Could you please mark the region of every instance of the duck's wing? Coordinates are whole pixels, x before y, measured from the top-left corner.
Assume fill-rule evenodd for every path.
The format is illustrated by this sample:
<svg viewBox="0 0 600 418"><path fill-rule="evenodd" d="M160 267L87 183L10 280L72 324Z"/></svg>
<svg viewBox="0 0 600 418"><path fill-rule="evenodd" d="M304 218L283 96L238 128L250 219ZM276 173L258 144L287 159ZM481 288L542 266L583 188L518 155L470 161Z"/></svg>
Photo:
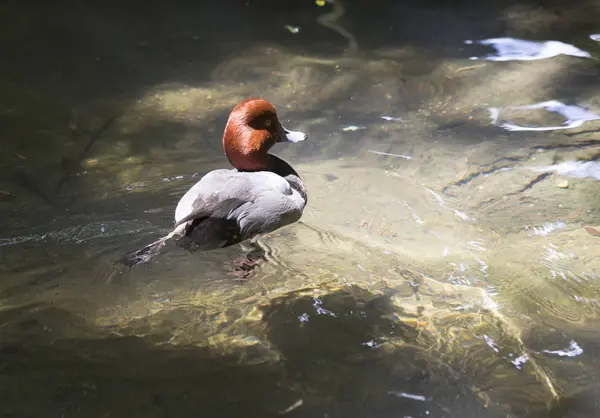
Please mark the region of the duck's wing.
<svg viewBox="0 0 600 418"><path fill-rule="evenodd" d="M215 170L208 173L187 192L178 203L175 213L175 227L194 219L209 217L226 217L240 205L256 201L262 195L270 192L283 195L291 193L290 184L282 177L270 172L239 172L235 170Z"/></svg>
<svg viewBox="0 0 600 418"><path fill-rule="evenodd" d="M248 193L249 185L241 189L247 192L240 193L240 184L245 183L226 172L215 176L212 171L190 189L182 198L177 206L175 220L175 230L180 230L181 234L177 244L190 250L207 250L225 247L239 242L243 239L238 221L232 215L237 210L251 203L254 199L252 193Z"/></svg>
<svg viewBox="0 0 600 418"><path fill-rule="evenodd" d="M177 205L175 213L175 228L187 222L210 217L217 218L227 218L232 211L244 204L252 201L261 193L260 182L256 182L253 173L241 173L234 170L215 170L207 174L186 192Z"/></svg>
<svg viewBox="0 0 600 418"><path fill-rule="evenodd" d="M240 231L240 235L246 239L259 234L265 234L271 232L284 226L298 221L302 215L305 206L305 202L299 194L294 191L284 194L277 191L266 191L257 197L254 201L243 204L238 207L231 213L231 217L236 219Z"/></svg>
<svg viewBox="0 0 600 418"><path fill-rule="evenodd" d="M200 196L195 199L191 207L191 211L185 216L184 216L175 222L175 228L181 225L191 221L199 222L207 218L225 219L229 217L229 214L249 201L237 198L232 198L220 199L212 196L208 199L204 199Z"/></svg>
<svg viewBox="0 0 600 418"><path fill-rule="evenodd" d="M267 172L241 173L234 170L218 170L208 174L189 190L180 201L176 210L176 220L175 227L187 223L199 233L210 226L211 234L214 232L229 237L228 241L245 239L260 233L266 233L297 220L301 215L305 202L283 177Z"/></svg>

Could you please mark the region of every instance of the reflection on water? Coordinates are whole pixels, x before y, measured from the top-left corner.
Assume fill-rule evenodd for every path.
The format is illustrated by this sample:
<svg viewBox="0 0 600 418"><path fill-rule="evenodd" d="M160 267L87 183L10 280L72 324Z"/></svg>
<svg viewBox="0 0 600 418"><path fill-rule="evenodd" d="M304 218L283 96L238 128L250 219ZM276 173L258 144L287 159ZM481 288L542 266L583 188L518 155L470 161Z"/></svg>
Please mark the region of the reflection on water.
<svg viewBox="0 0 600 418"><path fill-rule="evenodd" d="M552 171L566 176L578 178L592 178L596 180L600 180L600 164L595 161L567 161L562 163L546 167L536 167L535 171Z"/></svg>
<svg viewBox="0 0 600 418"><path fill-rule="evenodd" d="M564 104L555 100L523 106L511 106L504 109L505 110L527 113L526 111L543 110L547 112L561 115L565 119L559 126L524 126L509 122L502 122L499 126L509 131L551 131L556 130L577 128L588 122L599 120L600 116L577 106ZM495 108L489 108L492 124L498 124L501 113L501 109Z"/></svg>
<svg viewBox="0 0 600 418"><path fill-rule="evenodd" d="M0 30L10 58L2 70L4 141L0 149L0 205L6 214L0 225L0 389L6 416L137 416L474 417L597 417L597 323L600 312L600 211L597 67L595 45L588 37L599 17L595 7L558 16L552 10L524 4L487 4L481 9L388 2L366 8L359 2L263 2L126 6L120 12L72 5L26 10L15 4L2 10L13 22ZM311 135L303 148L278 146L273 150L298 170L310 192L309 204L301 221L261 239L268 257L252 279L242 284L235 280L234 261L245 254L240 245L198 255L170 245L156 262L130 270L113 261L171 231L175 202L202 174L225 165L220 138L228 112L242 98L261 94L276 104L281 120ZM475 63L460 54L476 47L462 42L482 36L500 55ZM584 32L560 32L561 43L539 42L564 26ZM501 63L501 55L521 62Z"/></svg>
<svg viewBox="0 0 600 418"><path fill-rule="evenodd" d="M510 61L514 60L521 61L531 61L545 59L555 57L559 55L566 55L576 57L591 58L590 53L582 50L572 45L558 41L548 41L542 42L528 41L520 39L506 38L495 38L475 41L467 40L464 42L469 45L475 43L486 46L490 46L496 49L496 53L487 55L482 58L491 61ZM479 57L471 57L472 60L480 59Z"/></svg>

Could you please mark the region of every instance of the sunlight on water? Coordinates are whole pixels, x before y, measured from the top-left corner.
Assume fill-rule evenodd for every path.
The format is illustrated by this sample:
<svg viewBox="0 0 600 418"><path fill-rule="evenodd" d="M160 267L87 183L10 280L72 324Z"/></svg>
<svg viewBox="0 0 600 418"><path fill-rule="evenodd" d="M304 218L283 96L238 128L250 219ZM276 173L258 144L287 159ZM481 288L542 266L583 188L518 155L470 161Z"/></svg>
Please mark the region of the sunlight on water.
<svg viewBox="0 0 600 418"><path fill-rule="evenodd" d="M483 59L491 61L510 61L514 60L527 61L531 61L545 59L555 57L559 55L567 55L575 57L591 58L590 53L582 50L572 45L563 42L553 41L537 42L511 38L495 38L475 41L470 40L466 40L465 44L471 44L475 43L486 46L490 46L496 49L496 54L492 54L482 57L472 57L471 60Z"/></svg>
<svg viewBox="0 0 600 418"><path fill-rule="evenodd" d="M551 131L556 130L577 128L588 122L599 120L600 116L577 106L567 105L554 100L549 101L525 106L513 106L506 108L506 110L517 111L537 110L542 109L548 112L559 114L564 117L565 121L560 126L525 126L519 125L506 121L499 124L499 120L501 116L502 109L496 108L489 108L492 124L497 125L509 131Z"/></svg>
<svg viewBox="0 0 600 418"><path fill-rule="evenodd" d="M591 178L596 180L600 180L600 164L595 161L567 161L562 163L545 167L537 167L533 170L540 172L555 172L567 176L577 178Z"/></svg>
<svg viewBox="0 0 600 418"><path fill-rule="evenodd" d="M195 415L222 416L397 417L540 417L589 391L598 372L595 337L600 310L599 144L595 130L600 110L592 80L598 71L592 59L594 43L587 40L586 51L566 42L525 40L531 33L518 34L511 9L512 35L460 43L468 37L491 36L496 29L482 29L459 9L433 13L428 24L461 28L440 48L440 35L409 38L419 11L407 4L390 4L386 24L366 35L350 3L332 0L315 4L297 23L286 14L272 24L282 42L274 42L270 27L244 27L258 40L242 44L210 38L210 57L195 60L206 45L196 28L211 24L202 13L174 14L183 29L167 40L159 30L136 32L136 22L127 22L135 36L113 31L102 13L87 18L99 25L98 42L124 46L111 60L125 59L135 77L126 96L49 117L59 128L33 121L14 123L15 137L30 137L23 127L37 123L48 149L39 149L42 140L1 148L2 163L16 171L0 181L0 205L8 213L0 231L0 292L2 391L14 412L34 416L47 407L61 416L107 416L135 402L134 416ZM309 202L301 221L261 238L266 257L249 280L240 283L233 264L247 252L244 244L205 253L189 253L171 244L155 262L129 269L114 261L171 230L176 202L205 172L228 166L220 141L227 114L240 99L266 95L287 127L307 132L310 138L302 144L277 144L272 151L297 169L308 189ZM92 60L102 73L107 58L98 51ZM497 50L490 54L467 59L480 46ZM152 72L155 54L168 64ZM245 19L219 29L225 35ZM13 96L15 110L28 95ZM458 44L470 55L456 58ZM485 28L499 17L485 15ZM61 106L55 93L48 108ZM257 13L250 2L241 10ZM39 408L22 397L39 399Z"/></svg>

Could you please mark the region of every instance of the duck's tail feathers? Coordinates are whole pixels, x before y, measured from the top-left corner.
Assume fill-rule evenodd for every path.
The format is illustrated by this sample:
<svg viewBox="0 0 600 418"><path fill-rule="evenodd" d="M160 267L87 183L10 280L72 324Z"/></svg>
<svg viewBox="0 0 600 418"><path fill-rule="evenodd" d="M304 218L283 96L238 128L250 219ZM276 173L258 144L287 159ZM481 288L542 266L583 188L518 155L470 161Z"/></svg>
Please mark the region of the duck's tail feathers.
<svg viewBox="0 0 600 418"><path fill-rule="evenodd" d="M169 239L181 233L181 228L176 228L174 231L152 243L136 251L126 255L116 263L121 263L131 268L139 264L143 264L148 263L157 256L159 255Z"/></svg>

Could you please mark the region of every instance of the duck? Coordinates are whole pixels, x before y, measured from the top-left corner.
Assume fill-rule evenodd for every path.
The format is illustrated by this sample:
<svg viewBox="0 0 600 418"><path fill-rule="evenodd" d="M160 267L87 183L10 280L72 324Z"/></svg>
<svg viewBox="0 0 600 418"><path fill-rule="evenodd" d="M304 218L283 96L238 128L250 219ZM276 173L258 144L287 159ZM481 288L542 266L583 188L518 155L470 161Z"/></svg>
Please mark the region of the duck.
<svg viewBox="0 0 600 418"><path fill-rule="evenodd" d="M158 255L169 240L174 239L178 246L191 250L207 251L226 247L249 240L254 247L260 237L300 220L307 203L307 190L297 172L286 161L268 152L274 145L281 142L298 143L306 140L309 136L303 132L289 130L281 124L274 106L263 98L248 98L236 105L229 115L222 139L224 153L233 169L218 169L208 172L181 197L175 209L173 230L167 235L139 250L128 254L119 261L130 267L149 262ZM257 258L250 257L242 269L247 270Z"/></svg>

